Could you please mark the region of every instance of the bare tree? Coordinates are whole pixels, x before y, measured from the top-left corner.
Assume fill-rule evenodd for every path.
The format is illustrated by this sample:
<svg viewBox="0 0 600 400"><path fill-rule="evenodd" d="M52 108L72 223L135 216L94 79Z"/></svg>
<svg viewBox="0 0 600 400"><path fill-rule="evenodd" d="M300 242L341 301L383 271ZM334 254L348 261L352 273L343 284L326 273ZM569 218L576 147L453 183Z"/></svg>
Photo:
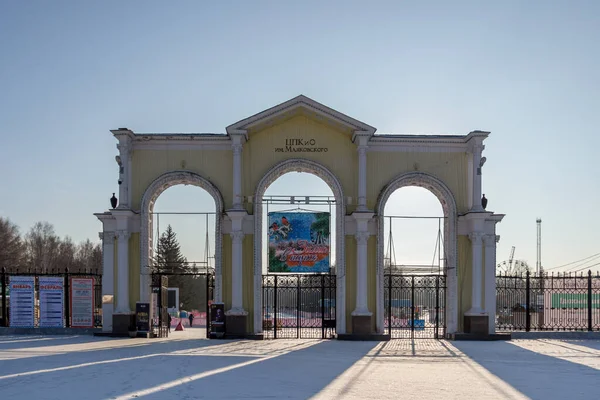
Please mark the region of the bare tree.
<svg viewBox="0 0 600 400"><path fill-rule="evenodd" d="M0 217L0 271L4 268L8 270L20 269L24 267L24 245L19 233L19 228L8 219Z"/></svg>
<svg viewBox="0 0 600 400"><path fill-rule="evenodd" d="M94 246L92 242L88 239L77 246L77 250L75 254L75 263L76 267L80 272L89 271L93 268L92 264L92 260L94 251Z"/></svg>
<svg viewBox="0 0 600 400"><path fill-rule="evenodd" d="M56 263L59 251L59 237L55 234L53 226L47 222L36 222L27 234L25 239L29 268L36 271L44 272L48 272L57 267Z"/></svg>
<svg viewBox="0 0 600 400"><path fill-rule="evenodd" d="M56 259L55 265L59 272L63 272L67 268L72 271L75 267L75 256L77 248L70 237L66 236L63 240L59 240L58 251Z"/></svg>

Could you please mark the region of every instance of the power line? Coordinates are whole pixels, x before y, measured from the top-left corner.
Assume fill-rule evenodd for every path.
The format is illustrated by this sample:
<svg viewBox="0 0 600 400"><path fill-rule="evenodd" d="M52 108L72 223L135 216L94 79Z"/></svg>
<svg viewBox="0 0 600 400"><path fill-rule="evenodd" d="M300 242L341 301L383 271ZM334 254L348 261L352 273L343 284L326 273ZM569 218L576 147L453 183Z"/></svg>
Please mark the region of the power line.
<svg viewBox="0 0 600 400"><path fill-rule="evenodd" d="M575 269L579 269L581 267L585 268L584 265L590 262L597 260L600 256L596 256L588 260L577 264L567 269L567 271L571 271Z"/></svg>
<svg viewBox="0 0 600 400"><path fill-rule="evenodd" d="M584 261L597 256L600 256L600 253L598 253L591 256L575 261L562 265L556 267L548 268L543 269L546 271L557 269L560 268Z"/></svg>
<svg viewBox="0 0 600 400"><path fill-rule="evenodd" d="M575 272L574 273L582 271L586 269L590 269L592 267L600 265L600 261L599 263L596 263L589 266L584 267L580 269L573 271L571 272Z"/></svg>

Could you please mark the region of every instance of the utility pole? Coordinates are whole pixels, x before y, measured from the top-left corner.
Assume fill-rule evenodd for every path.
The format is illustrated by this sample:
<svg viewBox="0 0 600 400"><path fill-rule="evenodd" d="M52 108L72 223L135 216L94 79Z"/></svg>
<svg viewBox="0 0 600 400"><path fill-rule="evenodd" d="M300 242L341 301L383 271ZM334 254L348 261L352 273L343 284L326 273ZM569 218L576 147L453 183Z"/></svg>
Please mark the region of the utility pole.
<svg viewBox="0 0 600 400"><path fill-rule="evenodd" d="M541 262L541 225L542 221L541 218L537 218L536 222L537 224L537 258L536 269L536 273L539 277L539 275L542 269Z"/></svg>

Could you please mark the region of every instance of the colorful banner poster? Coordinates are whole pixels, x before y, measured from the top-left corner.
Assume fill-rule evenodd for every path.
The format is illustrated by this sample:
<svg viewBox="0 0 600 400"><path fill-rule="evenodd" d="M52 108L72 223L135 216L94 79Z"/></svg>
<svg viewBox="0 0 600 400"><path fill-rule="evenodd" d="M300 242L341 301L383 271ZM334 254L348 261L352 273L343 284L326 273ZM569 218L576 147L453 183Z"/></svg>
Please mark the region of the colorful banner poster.
<svg viewBox="0 0 600 400"><path fill-rule="evenodd" d="M330 269L330 212L294 212L290 213L282 212L269 212L268 216L269 272L312 273L328 273Z"/></svg>
<svg viewBox="0 0 600 400"><path fill-rule="evenodd" d="M94 322L93 314L94 308L94 282L93 278L71 278L71 294L70 298L71 320L71 327L89 328L93 328Z"/></svg>
<svg viewBox="0 0 600 400"><path fill-rule="evenodd" d="M9 308L10 306L9 315L10 327L21 327L34 328L34 317L35 313L34 309L35 299L35 277L31 276L11 276L9 280L10 299Z"/></svg>
<svg viewBox="0 0 600 400"><path fill-rule="evenodd" d="M63 319L64 301L63 303L64 279L61 277L44 277L40 276L38 279L39 285L39 298L40 306L39 327L63 327Z"/></svg>

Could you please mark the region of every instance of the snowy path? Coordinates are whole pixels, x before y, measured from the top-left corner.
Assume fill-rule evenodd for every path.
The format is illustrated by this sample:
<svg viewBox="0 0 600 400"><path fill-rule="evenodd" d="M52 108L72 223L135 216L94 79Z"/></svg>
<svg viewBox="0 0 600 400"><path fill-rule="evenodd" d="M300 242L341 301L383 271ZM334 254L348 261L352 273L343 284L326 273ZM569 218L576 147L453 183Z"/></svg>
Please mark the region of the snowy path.
<svg viewBox="0 0 600 400"><path fill-rule="evenodd" d="M428 340L396 340L385 343L308 340L236 341L211 341L198 338L200 331L175 332L170 339L111 339L90 337L32 336L0 336L0 399L192 399L196 398L213 399L438 399L600 399L600 341L520 340L505 342L452 342Z"/></svg>

